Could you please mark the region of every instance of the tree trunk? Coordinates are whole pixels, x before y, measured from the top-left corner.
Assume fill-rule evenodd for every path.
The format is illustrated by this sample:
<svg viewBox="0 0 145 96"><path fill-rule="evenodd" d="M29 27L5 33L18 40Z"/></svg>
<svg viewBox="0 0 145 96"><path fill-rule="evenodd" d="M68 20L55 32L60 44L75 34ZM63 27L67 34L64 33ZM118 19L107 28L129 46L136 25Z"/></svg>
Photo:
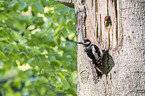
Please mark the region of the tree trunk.
<svg viewBox="0 0 145 96"><path fill-rule="evenodd" d="M78 53L77 57L78 67L78 96L145 96L145 70L144 66L145 62L145 49L144 42L145 35L144 37L145 31L145 15L144 17L145 11L145 0L76 0L75 5L76 21L76 25L77 37L78 41L82 41L85 37L89 38L92 42L98 46L103 50L109 48L109 55L103 61L104 63L102 71L103 71L103 75L101 78L97 78L95 69L92 63L88 59L83 49L84 49L82 45L78 45ZM104 28L104 18L107 14L111 16L112 24L109 28Z"/></svg>

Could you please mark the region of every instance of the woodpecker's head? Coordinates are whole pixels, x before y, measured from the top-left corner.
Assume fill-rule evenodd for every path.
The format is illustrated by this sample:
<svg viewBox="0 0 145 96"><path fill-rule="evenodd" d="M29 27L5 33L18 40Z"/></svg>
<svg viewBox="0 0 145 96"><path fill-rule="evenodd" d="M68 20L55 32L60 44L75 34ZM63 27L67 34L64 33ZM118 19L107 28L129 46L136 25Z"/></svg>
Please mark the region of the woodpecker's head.
<svg viewBox="0 0 145 96"><path fill-rule="evenodd" d="M111 20L110 16L105 16L104 21L104 22L105 27L109 27L107 26L111 25Z"/></svg>
<svg viewBox="0 0 145 96"><path fill-rule="evenodd" d="M89 46L91 43L91 41L87 38L86 37L83 41L85 46Z"/></svg>

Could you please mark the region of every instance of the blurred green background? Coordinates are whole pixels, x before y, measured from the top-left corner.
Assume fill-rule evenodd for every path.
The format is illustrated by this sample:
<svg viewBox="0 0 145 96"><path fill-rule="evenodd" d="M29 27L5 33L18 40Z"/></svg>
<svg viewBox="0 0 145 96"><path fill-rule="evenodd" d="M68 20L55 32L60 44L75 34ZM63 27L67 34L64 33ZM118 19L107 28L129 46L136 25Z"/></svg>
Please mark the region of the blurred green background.
<svg viewBox="0 0 145 96"><path fill-rule="evenodd" d="M76 65L77 51L76 44L66 41L65 38L68 37L73 40L77 39L76 38L75 31L75 16L74 9L69 8L63 5L58 2L51 0L0 0L0 96L77 96L77 87L76 89L77 83L77 69Z"/></svg>

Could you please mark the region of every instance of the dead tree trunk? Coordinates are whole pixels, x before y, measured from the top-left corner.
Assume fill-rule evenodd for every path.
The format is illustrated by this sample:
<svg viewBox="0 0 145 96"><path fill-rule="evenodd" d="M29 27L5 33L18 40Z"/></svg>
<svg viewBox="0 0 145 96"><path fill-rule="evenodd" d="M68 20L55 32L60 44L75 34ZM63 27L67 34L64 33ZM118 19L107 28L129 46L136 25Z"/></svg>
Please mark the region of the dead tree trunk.
<svg viewBox="0 0 145 96"><path fill-rule="evenodd" d="M145 8L145 0L75 0L76 25L77 37L78 41L82 41L86 37L90 39L93 43L99 46L102 50L105 49L110 48L109 53L104 62L103 69L103 74L102 78L98 79L96 77L96 73L93 66L86 55L83 49L83 45L78 45L78 53L77 57L78 67L78 96L141 96L145 95L145 71L144 73L145 67L144 68L145 60L145 48L144 43L145 35L144 37L145 31L145 15L144 17L145 12L144 8ZM107 14L111 16L112 24L109 28L104 28L104 18Z"/></svg>

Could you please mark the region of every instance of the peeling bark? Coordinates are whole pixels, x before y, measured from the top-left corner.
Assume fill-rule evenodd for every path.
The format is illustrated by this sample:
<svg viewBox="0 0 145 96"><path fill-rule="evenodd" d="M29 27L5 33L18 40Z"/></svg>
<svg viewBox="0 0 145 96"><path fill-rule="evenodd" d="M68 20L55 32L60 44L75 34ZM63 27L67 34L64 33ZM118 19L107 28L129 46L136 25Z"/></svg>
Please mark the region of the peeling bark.
<svg viewBox="0 0 145 96"><path fill-rule="evenodd" d="M78 41L82 41L84 37L88 37L91 41L102 49L106 49L110 46L109 54L108 54L103 62L104 62L103 74L102 78L96 78L95 70L93 66L84 52L83 47L84 46L78 45L78 53L77 57L78 67L78 96L145 96L145 81L144 83L145 77L144 67L145 61L145 48L144 44L145 36L144 37L145 31L145 15L144 17L145 12L144 7L145 9L145 1L143 0L87 0L76 0L75 4L76 20L76 25L77 37ZM106 15L110 15L112 20L112 26L108 27L111 29L106 29L104 26L104 18ZM107 39L110 38L110 42L109 39Z"/></svg>

